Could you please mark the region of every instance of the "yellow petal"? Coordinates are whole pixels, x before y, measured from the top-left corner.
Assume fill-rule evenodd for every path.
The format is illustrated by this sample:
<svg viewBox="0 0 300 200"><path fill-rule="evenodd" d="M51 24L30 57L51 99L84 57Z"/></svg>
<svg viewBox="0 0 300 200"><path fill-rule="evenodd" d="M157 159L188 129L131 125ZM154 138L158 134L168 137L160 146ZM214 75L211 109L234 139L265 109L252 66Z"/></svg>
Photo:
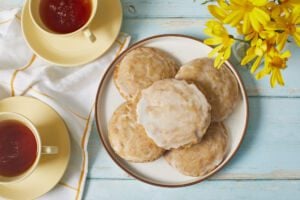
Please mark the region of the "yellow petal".
<svg viewBox="0 0 300 200"><path fill-rule="evenodd" d="M293 34L293 37L297 45L300 46L300 31L299 32L298 34L298 30L297 32ZM299 29L300 30L300 26ZM297 27L297 29L298 29L298 28Z"/></svg>
<svg viewBox="0 0 300 200"><path fill-rule="evenodd" d="M288 36L288 34L284 32L285 33L282 33L278 34L277 45L278 50L281 51L284 47L286 43Z"/></svg>
<svg viewBox="0 0 300 200"><path fill-rule="evenodd" d="M275 77L274 73L271 74L270 83L272 88L274 88L277 82L276 75Z"/></svg>
<svg viewBox="0 0 300 200"><path fill-rule="evenodd" d="M240 24L241 20L243 19L243 15L240 14L238 15L234 18L233 19L230 24L232 26L238 26L236 25Z"/></svg>
<svg viewBox="0 0 300 200"><path fill-rule="evenodd" d="M208 9L213 16L220 20L222 20L227 16L227 12L226 14L225 10L219 8L218 6L214 5L208 5Z"/></svg>
<svg viewBox="0 0 300 200"><path fill-rule="evenodd" d="M245 4L246 1L242 0L243 1L239 0L230 0L230 3L234 5L240 6L244 6L242 5Z"/></svg>
<svg viewBox="0 0 300 200"><path fill-rule="evenodd" d="M223 37L224 35L228 35L227 31L221 23L217 22L218 23L214 23L211 27L212 27L211 30L212 32L211 33L217 36Z"/></svg>
<svg viewBox="0 0 300 200"><path fill-rule="evenodd" d="M271 73L271 70L268 64L266 64L266 61L264 67L259 73L256 74L255 78L258 79L258 80Z"/></svg>
<svg viewBox="0 0 300 200"><path fill-rule="evenodd" d="M228 10L228 6L229 7L227 3L223 0L217 0L217 2L220 6L222 8L226 10Z"/></svg>
<svg viewBox="0 0 300 200"><path fill-rule="evenodd" d="M223 42L223 39L219 37L215 37L213 38L209 38L204 40L204 43L208 45L217 45Z"/></svg>
<svg viewBox="0 0 300 200"><path fill-rule="evenodd" d="M223 21L225 22L223 23L229 24L233 26L234 26L242 19L243 15L240 14L240 11L234 11L228 15Z"/></svg>
<svg viewBox="0 0 300 200"><path fill-rule="evenodd" d="M278 70L277 75L277 79L279 84L283 86L285 85L282 75L280 70Z"/></svg>
<svg viewBox="0 0 300 200"><path fill-rule="evenodd" d="M267 40L263 40L261 45L260 48L264 51L268 50L267 49L268 43L267 45Z"/></svg>
<svg viewBox="0 0 300 200"><path fill-rule="evenodd" d="M255 54L258 56L262 56L264 53L262 49L260 48L255 48Z"/></svg>
<svg viewBox="0 0 300 200"><path fill-rule="evenodd" d="M216 47L208 54L208 57L212 57L217 53L223 48L223 45L220 45Z"/></svg>
<svg viewBox="0 0 300 200"><path fill-rule="evenodd" d="M254 73L257 69L261 63L263 56L261 56L257 58L253 64L251 68L251 73Z"/></svg>
<svg viewBox="0 0 300 200"><path fill-rule="evenodd" d="M222 53L219 53L216 57L214 61L214 66L216 67L220 61L222 57Z"/></svg>
<svg viewBox="0 0 300 200"><path fill-rule="evenodd" d="M285 51L283 54L282 53L280 57L283 58L289 58L291 56L291 52L289 50Z"/></svg>
<svg viewBox="0 0 300 200"><path fill-rule="evenodd" d="M299 6L300 6L299 1L300 0L289 0L290 3L295 4Z"/></svg>
<svg viewBox="0 0 300 200"><path fill-rule="evenodd" d="M251 29L249 18L249 15L246 13L244 17L243 26L242 24L242 29L243 33L249 33Z"/></svg>
<svg viewBox="0 0 300 200"><path fill-rule="evenodd" d="M292 12L292 17L291 22L293 22L295 24L299 24L300 22L300 6L298 6L294 8Z"/></svg>
<svg viewBox="0 0 300 200"><path fill-rule="evenodd" d="M209 36L214 37L214 34L213 34L211 29L209 28L205 28L204 31L205 34Z"/></svg>
<svg viewBox="0 0 300 200"><path fill-rule="evenodd" d="M267 13L262 10L258 8L254 8L251 13L253 17L254 16L255 16L258 22L259 20L260 24L265 25L269 22L267 21L270 21L270 17Z"/></svg>
<svg viewBox="0 0 300 200"><path fill-rule="evenodd" d="M254 13L250 13L249 16L250 22L254 30L258 32L260 31L261 26L257 20L255 15L252 14Z"/></svg>
<svg viewBox="0 0 300 200"><path fill-rule="evenodd" d="M256 6L262 6L266 5L269 1L267 0L251 0L251 3Z"/></svg>
<svg viewBox="0 0 300 200"><path fill-rule="evenodd" d="M227 47L224 53L224 58L222 59L226 60L230 57L231 53L231 48L229 45L228 49Z"/></svg>
<svg viewBox="0 0 300 200"><path fill-rule="evenodd" d="M255 32L251 32L253 33L248 34L245 36L245 40L249 41L250 40L254 38L255 36Z"/></svg>
<svg viewBox="0 0 300 200"><path fill-rule="evenodd" d="M255 58L257 56L254 54L249 54L251 55L246 55L243 59L242 58L241 65L245 65Z"/></svg>
<svg viewBox="0 0 300 200"><path fill-rule="evenodd" d="M219 70L220 67L224 62L222 58L223 57L221 53L219 53L217 57L215 59L214 63L214 67L218 68Z"/></svg>
<svg viewBox="0 0 300 200"><path fill-rule="evenodd" d="M256 74L255 78L258 80L262 79L263 77L267 75L266 71L265 70L261 70L260 72Z"/></svg>

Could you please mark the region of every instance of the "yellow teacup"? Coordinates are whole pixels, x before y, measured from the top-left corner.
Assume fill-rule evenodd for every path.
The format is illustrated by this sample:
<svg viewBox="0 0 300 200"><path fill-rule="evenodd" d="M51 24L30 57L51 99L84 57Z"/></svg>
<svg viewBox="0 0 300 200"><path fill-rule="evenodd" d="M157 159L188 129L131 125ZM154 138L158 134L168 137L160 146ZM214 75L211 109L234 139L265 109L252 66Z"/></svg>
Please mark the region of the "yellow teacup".
<svg viewBox="0 0 300 200"><path fill-rule="evenodd" d="M44 32L48 34L53 34L59 36L66 36L64 37L72 36L81 32L87 38L92 42L93 42L97 39L90 28L90 25L96 14L98 5L98 0L90 0L91 6L91 10L89 18L85 24L83 26L76 30L72 32L68 33L58 33L50 29L44 24L42 19L40 15L40 5L43 0L28 0L29 2L29 10L32 20L37 27Z"/></svg>
<svg viewBox="0 0 300 200"><path fill-rule="evenodd" d="M8 121L15 121L25 126L30 130L34 137L36 142L36 148L37 150L33 164L25 171L15 176L4 176L0 174L0 185L3 184L7 184L14 183L20 181L24 179L34 172L38 165L41 157L44 154L57 154L59 150L57 146L44 146L42 143L39 132L35 126L30 120L23 116L19 114L11 112L0 112L0 123L4 123ZM18 148L17 151L23 151ZM12 144L8 143L10 144L8 145L14 145ZM2 137L1 134L0 137ZM0 146L1 148L1 143Z"/></svg>

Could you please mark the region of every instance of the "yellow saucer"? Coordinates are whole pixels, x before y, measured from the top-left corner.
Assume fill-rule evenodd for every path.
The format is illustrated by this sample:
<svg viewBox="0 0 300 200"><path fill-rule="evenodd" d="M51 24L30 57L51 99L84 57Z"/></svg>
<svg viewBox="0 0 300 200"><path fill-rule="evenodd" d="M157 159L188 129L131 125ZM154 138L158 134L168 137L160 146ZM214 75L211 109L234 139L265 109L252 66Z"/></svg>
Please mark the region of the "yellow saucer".
<svg viewBox="0 0 300 200"><path fill-rule="evenodd" d="M48 105L36 99L28 97L11 97L0 101L0 112L15 112L23 115L29 119L35 124L41 135L42 144L47 145L58 146L59 150L59 153L55 155L44 155L42 156L38 166L30 176L19 182L5 185L0 185L0 198L11 199L34 199L44 194L53 188L59 181L62 177L67 167L70 156L70 140L67 127L61 117Z"/></svg>
<svg viewBox="0 0 300 200"><path fill-rule="evenodd" d="M29 13L29 5L27 0L23 9L21 21L23 34L28 44L35 53L49 62L57 65L69 67L85 64L94 60L106 52L116 39L120 31L122 20L122 9L120 0L103 0L99 1L96 15L90 26L91 29L97 39L94 43L92 43L80 33L69 37L65 37L49 34L44 32L34 25Z"/></svg>

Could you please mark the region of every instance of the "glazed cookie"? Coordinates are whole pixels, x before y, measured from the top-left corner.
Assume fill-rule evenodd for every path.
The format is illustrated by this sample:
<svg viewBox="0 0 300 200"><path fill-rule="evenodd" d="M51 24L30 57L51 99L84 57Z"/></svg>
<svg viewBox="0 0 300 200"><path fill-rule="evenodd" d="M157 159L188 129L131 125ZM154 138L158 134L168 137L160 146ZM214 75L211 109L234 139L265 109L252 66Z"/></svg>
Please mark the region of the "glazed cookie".
<svg viewBox="0 0 300 200"><path fill-rule="evenodd" d="M143 47L139 47L129 52L116 67L114 73L114 82L121 95L127 100L132 99L143 89L148 87L154 82L158 80L169 78L174 78L179 67L176 62L171 56L164 52L160 50L155 48Z"/></svg>
<svg viewBox="0 0 300 200"><path fill-rule="evenodd" d="M203 138L199 144L192 145L191 147L185 147L177 149L173 149L165 154L165 158L169 164L177 169L181 173L185 175L192 176L202 176L208 173L217 167L221 163L225 156L228 143L228 137L226 129L221 122L217 122L211 124Z"/></svg>
<svg viewBox="0 0 300 200"><path fill-rule="evenodd" d="M156 145L152 140L153 139L148 138L143 127L136 122L135 103L126 102L121 105L113 114L108 126L109 138L110 143L114 151L121 157L126 160L134 162L147 162L152 161L158 158L163 154L164 150Z"/></svg>
<svg viewBox="0 0 300 200"><path fill-rule="evenodd" d="M165 149L178 148L184 145L190 145L199 142L206 131L210 123L211 114L210 113L211 108L205 97L197 87L193 84L189 84L185 81L181 81L174 79L164 79L156 82L146 89L142 90L140 99L137 106L138 123L142 124L144 127L148 136L159 146Z"/></svg>
<svg viewBox="0 0 300 200"><path fill-rule="evenodd" d="M204 58L196 59L182 66L176 76L176 79L185 80L191 83L194 83L197 87L203 91L212 107L212 121L222 121L230 115L240 98L239 87L236 79L230 70L224 65L219 69L214 68L212 59Z"/></svg>

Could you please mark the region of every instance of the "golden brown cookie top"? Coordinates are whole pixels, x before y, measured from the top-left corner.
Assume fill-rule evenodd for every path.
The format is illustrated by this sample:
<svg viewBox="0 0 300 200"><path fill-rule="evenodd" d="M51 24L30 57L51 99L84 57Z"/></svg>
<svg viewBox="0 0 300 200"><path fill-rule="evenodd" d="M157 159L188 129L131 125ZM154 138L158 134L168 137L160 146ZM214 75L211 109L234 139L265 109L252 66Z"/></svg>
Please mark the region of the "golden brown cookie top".
<svg viewBox="0 0 300 200"><path fill-rule="evenodd" d="M192 176L202 176L208 173L217 167L222 161L226 153L228 142L228 137L226 129L221 122L217 122L211 124L203 138L200 143L193 145L189 147L185 147L177 149L173 149L165 154L165 158L170 165L174 167L180 172L185 175Z"/></svg>
<svg viewBox="0 0 300 200"><path fill-rule="evenodd" d="M240 99L240 95L238 83L236 79L228 67L224 65L219 69L214 68L213 64L213 60L208 58L199 58L201 59L196 59L182 66L176 75L176 79L185 80L191 83L194 83L197 87L203 91L208 100L212 107L212 121L222 121L230 115L237 103Z"/></svg>
<svg viewBox="0 0 300 200"><path fill-rule="evenodd" d="M136 119L136 114L135 110L136 104L133 102L127 102L119 106L113 114L109 123L108 127L109 135L109 139L111 146L116 153L121 157L126 160L134 162L147 162L152 161L158 158L163 154L164 150L160 148L146 135L145 130L141 125L137 124Z"/></svg>
<svg viewBox="0 0 300 200"><path fill-rule="evenodd" d="M127 54L116 67L114 73L114 80L115 84L122 96L126 99L133 99L142 89L146 88L156 81L167 78L174 78L178 70L178 66L175 60L169 55L161 50L156 48L144 47L140 47L134 49Z"/></svg>

